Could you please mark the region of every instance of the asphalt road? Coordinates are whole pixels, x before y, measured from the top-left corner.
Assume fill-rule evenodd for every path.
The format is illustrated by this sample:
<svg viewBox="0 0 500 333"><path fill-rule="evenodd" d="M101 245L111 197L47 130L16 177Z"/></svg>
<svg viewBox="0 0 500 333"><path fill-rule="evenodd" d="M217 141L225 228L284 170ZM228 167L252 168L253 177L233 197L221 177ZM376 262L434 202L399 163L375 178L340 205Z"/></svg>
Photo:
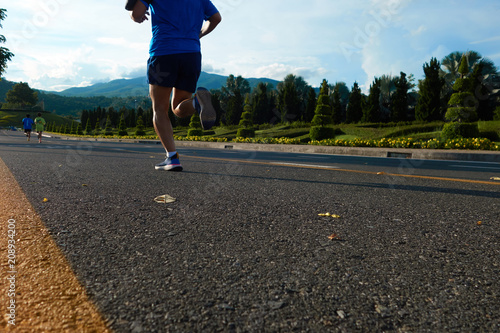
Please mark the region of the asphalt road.
<svg viewBox="0 0 500 333"><path fill-rule="evenodd" d="M413 332L494 332L500 330L500 183L489 178L500 176L500 165L496 163L416 160L256 152L218 149L178 148L185 172L177 173L155 171L153 166L163 158L160 145L66 141L45 138L44 143L27 142L22 133L0 132L0 157L10 169L71 264L78 278L115 332L344 332L408 331ZM156 204L153 199L164 193L176 198L176 203ZM340 218L318 216L326 211Z"/></svg>

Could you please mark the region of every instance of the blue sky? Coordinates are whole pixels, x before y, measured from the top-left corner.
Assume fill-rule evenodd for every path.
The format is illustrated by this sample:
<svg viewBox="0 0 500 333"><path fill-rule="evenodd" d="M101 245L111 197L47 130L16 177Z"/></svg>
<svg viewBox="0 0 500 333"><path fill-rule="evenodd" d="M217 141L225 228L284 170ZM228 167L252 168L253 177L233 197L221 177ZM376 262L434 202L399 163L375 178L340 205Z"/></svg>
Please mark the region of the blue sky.
<svg viewBox="0 0 500 333"><path fill-rule="evenodd" d="M423 78L422 65L433 57L440 60L451 52L475 50L500 66L500 2L496 0L353 0L347 1L325 0L212 0L223 16L222 24L210 35L202 39L203 71L224 75L234 74L246 77L265 77L281 80L289 73L301 76L312 86L319 86L324 78L332 84L341 80L351 87L356 80L365 91L375 77L383 75L398 75L402 71L419 79ZM144 76L150 35L150 22L135 24L123 8L125 1L25 0L4 2L0 7L7 9L7 17L0 32L8 39L6 45L15 55L3 76L8 80L28 82L32 88L59 91L70 87L83 86L119 78L130 78Z"/></svg>

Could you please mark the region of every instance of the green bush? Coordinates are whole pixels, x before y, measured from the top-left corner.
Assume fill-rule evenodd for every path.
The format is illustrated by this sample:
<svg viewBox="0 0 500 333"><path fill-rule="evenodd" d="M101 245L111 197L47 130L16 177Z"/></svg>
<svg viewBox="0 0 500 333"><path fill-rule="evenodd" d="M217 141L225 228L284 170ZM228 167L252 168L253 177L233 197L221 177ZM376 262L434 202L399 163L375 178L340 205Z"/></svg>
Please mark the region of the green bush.
<svg viewBox="0 0 500 333"><path fill-rule="evenodd" d="M475 138L479 137L479 131L477 123L466 123L452 122L444 125L442 131L441 136L443 140L450 140L460 138Z"/></svg>
<svg viewBox="0 0 500 333"><path fill-rule="evenodd" d="M311 122L312 125L315 126L323 126L330 123L331 121L331 117L330 115L316 114L313 118Z"/></svg>
<svg viewBox="0 0 500 333"><path fill-rule="evenodd" d="M187 135L188 137L201 136L203 135L203 131L202 129L194 128L190 128L187 133Z"/></svg>
<svg viewBox="0 0 500 333"><path fill-rule="evenodd" d="M105 126L105 131L104 135L109 136L113 135L113 132L111 122L109 115L108 115Z"/></svg>
<svg viewBox="0 0 500 333"><path fill-rule="evenodd" d="M249 128L253 126L253 122L252 120L253 116L251 112L243 112L241 118L240 123L239 121L239 126L245 128Z"/></svg>
<svg viewBox="0 0 500 333"><path fill-rule="evenodd" d="M144 123L142 117L143 116L139 116L136 122L136 130L135 135L138 136L144 136L146 133L144 129Z"/></svg>
<svg viewBox="0 0 500 333"><path fill-rule="evenodd" d="M473 94L469 92L460 92L452 94L448 103L450 106L454 105L466 107L475 107L476 103L476 99L475 99Z"/></svg>
<svg viewBox="0 0 500 333"><path fill-rule="evenodd" d="M469 78L457 78L453 86L453 90L457 92L461 92L468 91L470 87L471 83Z"/></svg>
<svg viewBox="0 0 500 333"><path fill-rule="evenodd" d="M246 138L251 138L255 137L255 130L251 128L239 128L237 132L237 137Z"/></svg>
<svg viewBox="0 0 500 333"><path fill-rule="evenodd" d="M478 120L478 118L476 110L474 107L449 107L445 115L446 122L447 121L453 122L462 121L466 121L473 122Z"/></svg>
<svg viewBox="0 0 500 333"><path fill-rule="evenodd" d="M138 129L135 131L135 135L138 136L143 136L147 133L143 130Z"/></svg>
<svg viewBox="0 0 500 333"><path fill-rule="evenodd" d="M79 135L83 135L83 132L81 123L78 123L76 130L76 133L75 134Z"/></svg>
<svg viewBox="0 0 500 333"><path fill-rule="evenodd" d="M312 126L309 133L309 137L313 140L319 141L321 140L334 138L335 136L335 130L331 127L316 126Z"/></svg>

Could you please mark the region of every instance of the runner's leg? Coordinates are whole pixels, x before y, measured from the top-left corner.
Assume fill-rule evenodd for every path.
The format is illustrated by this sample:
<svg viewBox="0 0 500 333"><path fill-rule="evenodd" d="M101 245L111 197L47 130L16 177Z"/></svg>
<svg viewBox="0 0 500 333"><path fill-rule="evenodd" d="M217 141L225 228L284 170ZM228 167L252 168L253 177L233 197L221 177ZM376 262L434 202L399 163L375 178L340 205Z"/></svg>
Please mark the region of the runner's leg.
<svg viewBox="0 0 500 333"><path fill-rule="evenodd" d="M174 142L172 125L168 115L170 100L170 96L172 91L172 87L165 87L149 84L150 96L152 100L153 112L153 122L155 130L163 146L167 152L171 152L175 151L175 142Z"/></svg>
<svg viewBox="0 0 500 333"><path fill-rule="evenodd" d="M183 118L187 117L191 117L196 111L193 105L193 100L194 98L193 93L184 90L173 88L172 105L172 109L174 114L178 117Z"/></svg>

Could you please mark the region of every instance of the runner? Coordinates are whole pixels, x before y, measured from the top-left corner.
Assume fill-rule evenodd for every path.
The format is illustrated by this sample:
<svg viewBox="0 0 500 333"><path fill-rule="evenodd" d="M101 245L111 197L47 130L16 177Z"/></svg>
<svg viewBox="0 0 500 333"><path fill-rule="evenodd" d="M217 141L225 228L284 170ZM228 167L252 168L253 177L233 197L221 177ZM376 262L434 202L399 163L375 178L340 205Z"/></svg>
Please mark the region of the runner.
<svg viewBox="0 0 500 333"><path fill-rule="evenodd" d="M44 130L44 126L46 125L46 121L41 117L41 113L37 113L37 119L36 117L34 123L35 123L37 134L38 132L38 138L40 144L42 141L42 133Z"/></svg>
<svg viewBox="0 0 500 333"><path fill-rule="evenodd" d="M175 146L172 127L168 114L169 104L175 115L182 118L192 116L195 112L199 112L202 127L209 130L216 122L216 113L211 103L211 96L207 89L201 87L196 90L197 83L201 70L201 54L200 39L214 30L221 20L221 15L210 0L163 1L155 0L129 0L125 9L132 10L131 17L137 24L148 20L150 7L151 14L153 36L150 45L150 57L148 61L148 78L150 95L153 106L153 121L155 130L162 143L167 155L165 161L155 166L156 170L183 171Z"/></svg>
<svg viewBox="0 0 500 333"><path fill-rule="evenodd" d="M25 134L27 137L27 141L30 141L32 126L34 123L33 119L31 119L29 114L27 114L25 118L22 119L23 127Z"/></svg>

